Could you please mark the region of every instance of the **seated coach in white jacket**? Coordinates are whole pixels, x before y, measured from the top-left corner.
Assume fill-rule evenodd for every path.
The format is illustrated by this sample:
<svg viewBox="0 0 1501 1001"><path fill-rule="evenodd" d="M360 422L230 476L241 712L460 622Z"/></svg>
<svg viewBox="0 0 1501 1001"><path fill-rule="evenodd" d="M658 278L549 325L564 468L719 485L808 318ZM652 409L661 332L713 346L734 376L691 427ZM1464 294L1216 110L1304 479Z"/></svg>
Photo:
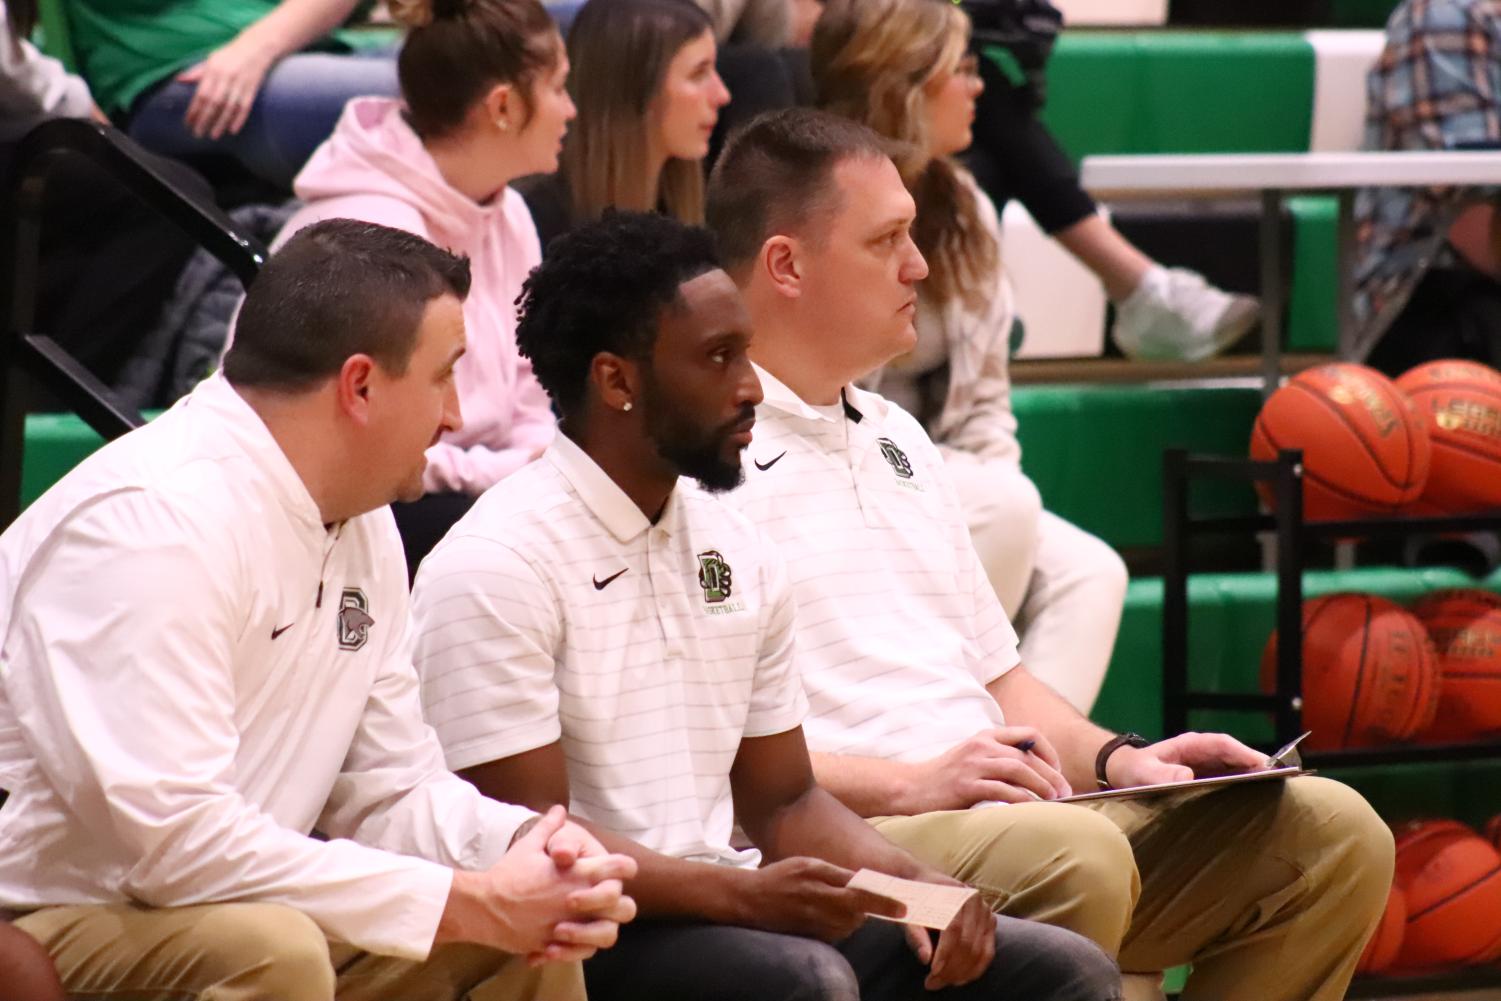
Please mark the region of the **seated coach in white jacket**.
<svg viewBox="0 0 1501 1001"><path fill-rule="evenodd" d="M540 818L530 810L488 800L446 770L434 733L422 722L416 677L405 652L406 568L388 502L420 494L426 447L461 422L452 370L464 347L462 302L469 289L469 264L408 233L336 219L303 231L266 264L246 299L224 368L155 422L110 444L54 486L0 537L0 786L10 794L0 813L0 909L49 949L68 994L138 993L210 999L452 998L493 983L504 997L583 998L578 961L612 941L635 910L620 881L634 873L633 860L607 853L559 808Z"/></svg>

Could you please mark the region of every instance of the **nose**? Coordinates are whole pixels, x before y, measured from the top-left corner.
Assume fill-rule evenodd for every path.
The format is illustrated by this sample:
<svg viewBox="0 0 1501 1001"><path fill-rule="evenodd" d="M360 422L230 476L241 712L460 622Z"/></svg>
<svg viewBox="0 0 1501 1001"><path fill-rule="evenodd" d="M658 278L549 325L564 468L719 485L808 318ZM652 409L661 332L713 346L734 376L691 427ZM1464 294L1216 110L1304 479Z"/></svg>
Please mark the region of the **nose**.
<svg viewBox="0 0 1501 1001"><path fill-rule="evenodd" d="M566 109L564 118L565 122L570 122L577 118L577 107L570 95L565 94Z"/></svg>
<svg viewBox="0 0 1501 1001"><path fill-rule="evenodd" d="M929 273L929 267L923 255L909 236L906 242L908 252L902 262L899 273L900 279L905 283L915 283L927 277Z"/></svg>
<svg viewBox="0 0 1501 1001"><path fill-rule="evenodd" d="M463 425L463 420L457 387L451 381L445 400L442 417L442 427L445 432L455 432L461 429Z"/></svg>
<svg viewBox="0 0 1501 1001"><path fill-rule="evenodd" d="M737 404L742 405L758 406L764 399L763 389L753 366L745 359L744 369L737 387Z"/></svg>
<svg viewBox="0 0 1501 1001"><path fill-rule="evenodd" d="M711 102L716 110L728 104L732 95L716 71L713 75L713 84L711 94Z"/></svg>

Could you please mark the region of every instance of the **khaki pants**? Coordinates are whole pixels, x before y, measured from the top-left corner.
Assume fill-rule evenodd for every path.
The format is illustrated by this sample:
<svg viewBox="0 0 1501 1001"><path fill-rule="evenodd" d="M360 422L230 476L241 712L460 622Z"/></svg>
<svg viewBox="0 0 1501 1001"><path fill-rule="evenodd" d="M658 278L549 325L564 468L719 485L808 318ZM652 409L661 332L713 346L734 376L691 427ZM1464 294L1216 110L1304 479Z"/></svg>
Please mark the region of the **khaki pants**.
<svg viewBox="0 0 1501 1001"><path fill-rule="evenodd" d="M1362 797L1344 785L1314 776L1185 796L1075 804L1037 803L871 819L884 836L931 864L977 887L997 912L1058 924L1091 938L1118 959L1125 972L1149 972L1191 962L1195 968L1182 997L1220 1001L1334 1001L1343 997L1360 953L1383 911L1393 872L1393 836Z"/></svg>
<svg viewBox="0 0 1501 1001"><path fill-rule="evenodd" d="M550 964L534 970L523 959L478 946L451 945L435 948L427 961L421 963L365 953L328 940L308 916L285 906L259 903L231 903L155 909L122 904L48 908L18 917L14 924L38 939L51 954L68 994L122 1001L344 1001L458 1001L585 1001L580 964Z"/></svg>

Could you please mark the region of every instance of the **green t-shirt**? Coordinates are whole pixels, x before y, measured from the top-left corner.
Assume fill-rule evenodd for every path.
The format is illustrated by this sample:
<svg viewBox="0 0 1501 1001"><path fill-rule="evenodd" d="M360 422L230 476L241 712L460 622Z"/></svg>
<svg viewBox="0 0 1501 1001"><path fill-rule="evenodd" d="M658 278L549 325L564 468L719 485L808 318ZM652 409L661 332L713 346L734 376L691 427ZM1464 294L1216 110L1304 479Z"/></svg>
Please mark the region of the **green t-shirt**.
<svg viewBox="0 0 1501 1001"><path fill-rule="evenodd" d="M110 113L128 108L144 90L206 57L277 6L277 0L63 0L69 36L81 70L100 106ZM321 51L341 51L391 41L391 34L339 31L311 46Z"/></svg>

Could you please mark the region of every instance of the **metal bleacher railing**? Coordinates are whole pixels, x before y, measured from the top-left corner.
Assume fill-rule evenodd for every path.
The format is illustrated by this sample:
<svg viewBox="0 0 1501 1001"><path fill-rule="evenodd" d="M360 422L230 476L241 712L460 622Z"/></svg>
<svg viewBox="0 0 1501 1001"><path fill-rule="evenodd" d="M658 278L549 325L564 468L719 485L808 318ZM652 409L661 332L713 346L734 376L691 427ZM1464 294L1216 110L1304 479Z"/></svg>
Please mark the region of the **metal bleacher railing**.
<svg viewBox="0 0 1501 1001"><path fill-rule="evenodd" d="M21 140L0 188L0 530L11 523L20 512L26 409L34 387L44 387L108 441L144 423L140 414L119 401L113 392L46 333L35 331L44 206L50 172L61 158L80 157L94 164L122 187L170 221L232 271L247 289L265 260L266 250L256 241L239 232L231 219L216 207L195 202L152 168L132 142L115 130L88 120L54 119L37 126ZM129 262L101 262L97 265L129 267Z"/></svg>

